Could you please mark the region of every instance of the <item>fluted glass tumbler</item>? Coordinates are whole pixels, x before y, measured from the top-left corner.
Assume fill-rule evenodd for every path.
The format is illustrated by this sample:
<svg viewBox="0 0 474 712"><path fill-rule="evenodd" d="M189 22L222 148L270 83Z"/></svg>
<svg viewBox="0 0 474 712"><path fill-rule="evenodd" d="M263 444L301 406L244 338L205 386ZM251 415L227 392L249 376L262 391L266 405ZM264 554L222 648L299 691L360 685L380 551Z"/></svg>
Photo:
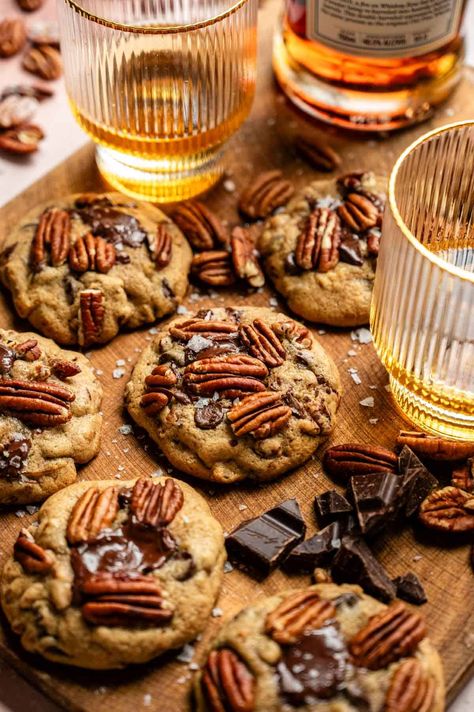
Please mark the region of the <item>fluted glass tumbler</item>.
<svg viewBox="0 0 474 712"><path fill-rule="evenodd" d="M436 129L417 140L399 158L390 176L389 199L384 218L371 312L371 326L376 349L389 374L392 393L402 412L416 425L429 432L459 439L474 440L474 121L467 121Z"/></svg>
<svg viewBox="0 0 474 712"><path fill-rule="evenodd" d="M223 145L238 128L250 110L255 89L257 0L57 0L66 86L72 110L78 122L97 144L97 164L105 179L116 188L137 198L162 202L186 199L210 187L223 173Z"/></svg>

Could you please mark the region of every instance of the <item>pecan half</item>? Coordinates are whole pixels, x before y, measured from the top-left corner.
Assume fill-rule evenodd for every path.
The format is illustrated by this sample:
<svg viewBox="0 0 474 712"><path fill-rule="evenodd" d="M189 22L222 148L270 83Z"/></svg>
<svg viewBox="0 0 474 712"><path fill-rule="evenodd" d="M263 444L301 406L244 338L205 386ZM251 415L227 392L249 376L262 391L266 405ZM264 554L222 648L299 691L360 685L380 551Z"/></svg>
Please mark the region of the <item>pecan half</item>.
<svg viewBox="0 0 474 712"><path fill-rule="evenodd" d="M20 155L32 153L38 150L39 142L44 138L44 134L41 128L32 124L22 124L6 131L0 134L0 150L10 153Z"/></svg>
<svg viewBox="0 0 474 712"><path fill-rule="evenodd" d="M251 219L267 218L276 208L285 205L294 192L294 189L291 183L282 177L282 172L277 170L262 173L250 184L242 194L239 201L239 210L247 217Z"/></svg>
<svg viewBox="0 0 474 712"><path fill-rule="evenodd" d="M283 322L278 322L272 325L272 329L280 338L285 339L298 346L305 349L311 349L313 342L312 333L305 327L290 319Z"/></svg>
<svg viewBox="0 0 474 712"><path fill-rule="evenodd" d="M105 314L104 295L102 291L92 289L88 290L84 290L80 292L79 310L79 344L87 346L97 342L100 338L102 331Z"/></svg>
<svg viewBox="0 0 474 712"><path fill-rule="evenodd" d="M0 100L0 128L9 128L27 123L32 118L40 103L35 98L11 94Z"/></svg>
<svg viewBox="0 0 474 712"><path fill-rule="evenodd" d="M43 575L49 572L53 566L53 562L51 557L41 546L37 544L26 534L22 532L19 535L14 545L14 559L20 563L26 573Z"/></svg>
<svg viewBox="0 0 474 712"><path fill-rule="evenodd" d="M237 277L247 282L251 287L258 288L262 287L265 283L265 277L256 257L254 246L246 231L240 227L235 227L232 232L231 237L231 245L232 263Z"/></svg>
<svg viewBox="0 0 474 712"><path fill-rule="evenodd" d="M474 458L469 458L466 463L456 468L454 468L451 474L451 485L470 493L474 493Z"/></svg>
<svg viewBox="0 0 474 712"><path fill-rule="evenodd" d="M341 241L341 226L338 214L329 208L315 208L308 217L304 230L298 235L295 253L295 262L301 269L308 270L314 269L320 272L326 272L335 267L339 260L339 253L338 249Z"/></svg>
<svg viewBox="0 0 474 712"><path fill-rule="evenodd" d="M296 642L304 632L317 629L326 621L335 617L336 609L330 601L323 600L313 591L301 591L289 596L282 601L276 609L267 615L265 622L265 632L280 644L291 644Z"/></svg>
<svg viewBox="0 0 474 712"><path fill-rule="evenodd" d="M211 712L253 712L254 708L255 686L254 677L241 659L231 650L227 648L210 651L201 679L201 687L207 706Z"/></svg>
<svg viewBox="0 0 474 712"><path fill-rule="evenodd" d="M8 86L1 92L0 97L1 100L8 96L27 97L34 98L39 101L43 101L45 99L53 96L53 90L48 87L36 84L37 85L12 85Z"/></svg>
<svg viewBox="0 0 474 712"><path fill-rule="evenodd" d="M341 165L341 157L332 147L327 144L325 140L320 140L315 136L310 137L297 137L295 144L298 151L313 167L323 171L331 172Z"/></svg>
<svg viewBox="0 0 474 712"><path fill-rule="evenodd" d="M474 531L474 496L456 487L448 486L431 493L422 503L419 510L419 518L422 523L430 528L442 531L446 531L458 533Z"/></svg>
<svg viewBox="0 0 474 712"><path fill-rule="evenodd" d="M117 487L111 487L101 490L95 487L91 487L84 492L75 503L68 520L66 535L69 544L73 545L93 540L102 529L110 527L119 509L118 492Z"/></svg>
<svg viewBox="0 0 474 712"><path fill-rule="evenodd" d="M75 397L70 391L56 384L30 381L0 379L0 412L6 412L24 422L34 425L45 427L53 427L68 422L72 417L70 406Z"/></svg>
<svg viewBox="0 0 474 712"><path fill-rule="evenodd" d="M172 394L169 387L176 384L177 378L175 374L171 368L165 364L155 366L150 375L146 377L145 384L148 392L143 395L140 401L140 405L150 417L162 410L171 400Z"/></svg>
<svg viewBox="0 0 474 712"><path fill-rule="evenodd" d="M70 241L70 233L71 227L69 214L65 211L56 208L52 208L43 212L40 218L31 246L31 263L34 269L38 269L42 265L48 262L48 247L49 249L49 258L52 266L59 266L65 262L69 251Z"/></svg>
<svg viewBox="0 0 474 712"><path fill-rule="evenodd" d="M12 18L4 18L0 23L0 57L9 57L19 52L26 42L26 32L24 22L19 18Z"/></svg>
<svg viewBox="0 0 474 712"><path fill-rule="evenodd" d="M227 340L229 336L238 332L238 327L234 322L211 320L197 318L193 318L175 325L170 328L170 335L175 339L188 342L193 336L198 335L207 338L211 338L215 340Z"/></svg>
<svg viewBox="0 0 474 712"><path fill-rule="evenodd" d="M142 477L136 481L133 488L130 509L138 521L145 525L155 528L165 526L171 523L182 506L184 501L182 489L179 486L173 479L168 479L163 483L154 481L146 477Z"/></svg>
<svg viewBox="0 0 474 712"><path fill-rule="evenodd" d="M240 335L243 342L253 356L261 360L270 368L274 368L280 366L286 358L286 351L274 331L262 319L255 319L252 324L242 324L240 327Z"/></svg>
<svg viewBox="0 0 474 712"><path fill-rule="evenodd" d="M14 350L18 358L31 362L39 359L41 355L41 350L36 339L29 339L24 342L20 344L15 344Z"/></svg>
<svg viewBox="0 0 474 712"><path fill-rule="evenodd" d="M69 361L57 359L51 363L51 367L53 374L57 377L62 380L72 377L80 373L81 369L76 363Z"/></svg>
<svg viewBox="0 0 474 712"><path fill-rule="evenodd" d="M40 8L43 4L44 0L17 0L17 3L23 11L32 12Z"/></svg>
<svg viewBox="0 0 474 712"><path fill-rule="evenodd" d="M220 219L208 208L200 202L195 200L183 203L173 212L172 217L174 221L182 231L192 246L196 250L209 250L219 245L225 245L228 241L227 233Z"/></svg>
<svg viewBox="0 0 474 712"><path fill-rule="evenodd" d="M229 286L235 283L235 276L233 270L230 253L225 250L212 250L210 251L204 251L194 256L191 265L191 273L203 283L213 286Z"/></svg>
<svg viewBox="0 0 474 712"><path fill-rule="evenodd" d="M425 676L421 664L417 658L409 658L402 662L393 675L387 692L384 709L384 712L431 712L434 699L435 685L433 678Z"/></svg>
<svg viewBox="0 0 474 712"><path fill-rule="evenodd" d="M241 437L250 433L255 439L262 439L272 436L283 428L290 418L292 413L291 408L282 402L280 393L263 390L243 398L238 404L233 406L227 416L231 424L232 429L237 437Z"/></svg>
<svg viewBox="0 0 474 712"><path fill-rule="evenodd" d="M226 354L198 360L186 366L184 374L184 385L190 392L198 395L213 394L217 391L226 397L235 398L248 393L265 390L265 386L260 379L268 375L268 369L260 360L243 354Z"/></svg>
<svg viewBox="0 0 474 712"><path fill-rule="evenodd" d="M143 625L165 625L173 618L173 611L169 608L164 608L161 591L156 582L150 577L138 576L128 579L124 576L120 577L105 574L98 574L87 579L81 586L81 593L84 597L93 599L82 605L81 612L84 619L88 622L95 625L118 626Z"/></svg>
<svg viewBox="0 0 474 712"><path fill-rule="evenodd" d="M108 273L115 263L116 259L116 250L114 245L106 241L104 238L87 233L88 234L78 237L69 250L69 267L76 272L81 273L88 271L96 271L100 273Z"/></svg>
<svg viewBox="0 0 474 712"><path fill-rule="evenodd" d="M416 431L401 431L396 441L398 446L403 447L405 444L419 456L438 461L459 461L474 456L474 443L466 441L457 441L445 439L441 437L432 436Z"/></svg>
<svg viewBox="0 0 474 712"><path fill-rule="evenodd" d="M426 634L425 624L419 614L411 612L402 602L395 601L382 612L371 618L367 624L351 640L349 646L354 662L357 666L375 670L383 668L403 657L411 655Z"/></svg>
<svg viewBox="0 0 474 712"><path fill-rule="evenodd" d="M165 223L160 223L157 227L154 249L154 259L156 268L160 270L167 266L170 262L172 253L172 238Z"/></svg>
<svg viewBox="0 0 474 712"><path fill-rule="evenodd" d="M47 45L41 45L37 46L32 46L27 53L23 56L22 67L26 70L46 80L54 80L59 78L62 73L62 63L59 51L54 47Z"/></svg>
<svg viewBox="0 0 474 712"><path fill-rule="evenodd" d="M348 481L351 476L355 475L380 472L392 472L396 474L398 466L398 458L394 453L384 448L370 445L364 445L356 443L347 443L328 448L325 452L323 458L323 465L326 471L332 476L338 477Z"/></svg>
<svg viewBox="0 0 474 712"><path fill-rule="evenodd" d="M380 214L379 210L372 200L364 194L358 193L349 193L346 198L345 202L337 208L338 215L341 219L348 227L356 232L362 232L368 229L376 226L379 221Z"/></svg>

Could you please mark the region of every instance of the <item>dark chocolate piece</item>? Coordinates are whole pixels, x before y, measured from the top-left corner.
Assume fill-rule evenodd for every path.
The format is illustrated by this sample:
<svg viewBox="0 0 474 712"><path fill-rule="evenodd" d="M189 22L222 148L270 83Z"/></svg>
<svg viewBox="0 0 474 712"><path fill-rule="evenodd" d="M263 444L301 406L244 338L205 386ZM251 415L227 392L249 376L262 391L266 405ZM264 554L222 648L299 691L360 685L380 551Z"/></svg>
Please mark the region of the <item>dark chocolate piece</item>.
<svg viewBox="0 0 474 712"><path fill-rule="evenodd" d="M395 597L396 591L395 586L388 576L384 569L374 556L366 544L362 539L351 536L344 536L339 550L334 559L331 569L332 577L336 583L353 583L358 584L369 594L385 602L390 601Z"/></svg>
<svg viewBox="0 0 474 712"><path fill-rule="evenodd" d="M295 499L289 499L257 517L245 521L229 534L226 540L226 547L230 559L237 565L250 570L259 578L265 577L277 566L281 563L291 549L303 539L306 530L306 526L302 517L298 503Z"/></svg>
<svg viewBox="0 0 474 712"><path fill-rule="evenodd" d="M93 235L102 237L112 244L123 244L134 248L139 247L148 236L135 216L128 214L116 209L116 207L98 199L97 201L84 204L80 203L77 212L82 221L90 226Z"/></svg>
<svg viewBox="0 0 474 712"><path fill-rule="evenodd" d="M317 496L314 501L314 506L317 519L320 526L325 526L338 519L344 518L351 512L353 508L346 498L335 490L329 490Z"/></svg>
<svg viewBox="0 0 474 712"><path fill-rule="evenodd" d="M221 405L217 402L211 401L209 403L201 407L195 408L194 418L196 426L202 429L213 429L222 422L224 416L224 412Z"/></svg>
<svg viewBox="0 0 474 712"><path fill-rule="evenodd" d="M356 594L352 592L345 592L330 601L338 608L341 606L353 607L355 605L360 601L360 597Z"/></svg>
<svg viewBox="0 0 474 712"><path fill-rule="evenodd" d="M5 345L0 343L0 374L7 374L11 369L16 358L16 354L14 350Z"/></svg>
<svg viewBox="0 0 474 712"><path fill-rule="evenodd" d="M345 531L343 523L339 522L333 522L315 535L292 549L282 566L285 571L298 574L311 573L315 567L327 567L330 563L341 545L341 539Z"/></svg>
<svg viewBox="0 0 474 712"><path fill-rule="evenodd" d="M364 261L361 252L359 240L352 235L346 235L339 245L339 255L340 261L357 266L361 266Z"/></svg>
<svg viewBox="0 0 474 712"><path fill-rule="evenodd" d="M282 654L277 667L280 692L283 698L293 706L298 706L314 704L321 700L331 698L342 687L349 662L349 657L345 642L334 620L329 622L317 629L309 631L302 635L294 645L282 646Z"/></svg>
<svg viewBox="0 0 474 712"><path fill-rule="evenodd" d="M302 274L303 270L297 265L295 258L295 252L291 251L287 256L284 263L285 271L287 274L294 275Z"/></svg>
<svg viewBox="0 0 474 712"><path fill-rule="evenodd" d="M417 576L413 572L409 572L392 580L396 587L396 592L398 597L411 603L418 605L420 605L427 602L427 597L423 587Z"/></svg>
<svg viewBox="0 0 474 712"><path fill-rule="evenodd" d="M400 502L402 490L402 480L398 475L388 472L377 472L368 474L355 475L350 478L349 491L355 506L356 513L361 531L365 534L379 531L389 523L396 515Z"/></svg>
<svg viewBox="0 0 474 712"><path fill-rule="evenodd" d="M0 477L11 480L15 479L19 479L26 465L29 452L31 448L31 440L20 433L12 433L8 441L0 445Z"/></svg>
<svg viewBox="0 0 474 712"><path fill-rule="evenodd" d="M409 517L417 512L422 502L439 484L438 480L433 476L409 447L405 445L399 455L399 470L403 485L403 509L405 516Z"/></svg>

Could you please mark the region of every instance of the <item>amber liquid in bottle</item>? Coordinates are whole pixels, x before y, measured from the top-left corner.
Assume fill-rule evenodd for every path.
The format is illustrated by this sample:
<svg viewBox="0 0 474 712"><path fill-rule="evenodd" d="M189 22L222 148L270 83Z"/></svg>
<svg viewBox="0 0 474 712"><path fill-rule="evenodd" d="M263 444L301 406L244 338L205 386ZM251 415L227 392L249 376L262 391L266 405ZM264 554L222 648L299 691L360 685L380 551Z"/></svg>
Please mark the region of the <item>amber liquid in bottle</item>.
<svg viewBox="0 0 474 712"><path fill-rule="evenodd" d="M347 128L365 130L391 130L422 120L431 114L432 107L446 99L459 80L463 56L463 41L458 32L442 46L425 53L394 57L386 56L363 56L334 48L308 36L307 13L309 3L316 0L288 0L280 27L275 36L273 61L275 73L282 88L297 106L316 117Z"/></svg>

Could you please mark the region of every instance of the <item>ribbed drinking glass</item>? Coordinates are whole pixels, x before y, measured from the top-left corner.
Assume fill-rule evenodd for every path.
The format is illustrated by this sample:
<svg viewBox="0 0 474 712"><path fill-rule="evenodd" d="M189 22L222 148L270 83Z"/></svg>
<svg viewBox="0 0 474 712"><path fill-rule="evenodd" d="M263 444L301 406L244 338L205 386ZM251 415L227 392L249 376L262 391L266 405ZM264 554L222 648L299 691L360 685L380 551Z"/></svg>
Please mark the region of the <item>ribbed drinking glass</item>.
<svg viewBox="0 0 474 712"><path fill-rule="evenodd" d="M377 351L389 373L392 392L402 412L412 421L426 431L460 439L474 440L474 121L466 121L437 129L416 140L399 158L390 177L388 206L385 212L371 312L371 326Z"/></svg>
<svg viewBox="0 0 474 712"><path fill-rule="evenodd" d="M250 110L255 88L257 0L57 0L66 86L72 110L78 122L97 144L97 162L101 172L111 185L134 197L156 201L182 200L209 188L223 172L223 145L240 125Z"/></svg>

